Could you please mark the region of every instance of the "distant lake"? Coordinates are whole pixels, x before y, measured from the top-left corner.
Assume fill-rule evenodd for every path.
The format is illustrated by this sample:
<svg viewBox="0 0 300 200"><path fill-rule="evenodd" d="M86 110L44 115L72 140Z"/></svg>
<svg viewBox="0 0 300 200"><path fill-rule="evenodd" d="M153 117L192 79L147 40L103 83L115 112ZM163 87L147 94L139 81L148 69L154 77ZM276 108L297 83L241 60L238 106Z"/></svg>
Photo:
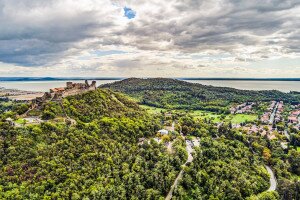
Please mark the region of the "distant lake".
<svg viewBox="0 0 300 200"><path fill-rule="evenodd" d="M187 82L198 83L205 85L209 85L221 87L230 87L238 89L249 90L278 90L283 92L298 91L300 92L300 81L259 81L255 80L251 81L245 80L186 80ZM38 91L42 92L49 91L50 88L61 87L66 86L66 82L69 81L75 82L79 82L83 83L83 80L54 80L52 81L0 81L0 87L4 87L8 89L15 89L31 91ZM97 86L104 84L109 83L115 82L117 80L97 80ZM91 83L91 81L88 82Z"/></svg>
<svg viewBox="0 0 300 200"><path fill-rule="evenodd" d="M260 81L252 80L254 81L240 80L185 80L188 82L197 83L205 85L208 85L220 87L228 87L245 90L278 90L283 92L298 91L300 92L300 81Z"/></svg>
<svg viewBox="0 0 300 200"><path fill-rule="evenodd" d="M0 87L3 87L9 89L15 89L28 91L32 91L45 92L50 90L48 89L60 87L64 87L66 86L66 82L69 81L79 83L84 83L84 80L62 80L56 81L57 80L53 81L0 81ZM97 86L107 83L110 83L116 81L114 80L97 80ZM90 85L92 81L89 81Z"/></svg>

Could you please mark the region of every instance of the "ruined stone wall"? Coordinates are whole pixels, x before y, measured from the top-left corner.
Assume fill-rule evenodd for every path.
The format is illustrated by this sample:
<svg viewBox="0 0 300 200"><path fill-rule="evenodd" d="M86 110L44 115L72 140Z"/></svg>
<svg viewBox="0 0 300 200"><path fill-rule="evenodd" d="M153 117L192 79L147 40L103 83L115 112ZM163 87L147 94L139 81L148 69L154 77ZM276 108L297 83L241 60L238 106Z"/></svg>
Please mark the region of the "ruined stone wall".
<svg viewBox="0 0 300 200"><path fill-rule="evenodd" d="M54 91L50 89L50 92L46 92L42 97L38 97L32 101L35 104L41 104L44 102L51 100L58 100L65 97L73 95L81 94L86 92L96 90L96 81L93 81L91 85L88 85L87 80L85 84L82 83L78 83L74 84L71 82L67 82L67 87L65 87L65 91L54 92Z"/></svg>
<svg viewBox="0 0 300 200"><path fill-rule="evenodd" d="M88 87L90 88L80 89L76 89L78 88L66 90L62 95L62 97L66 97L68 96L80 94L84 93L88 91L91 91L96 90L96 87Z"/></svg>
<svg viewBox="0 0 300 200"><path fill-rule="evenodd" d="M84 89L68 89L70 90L66 90L62 95L62 97L65 97L73 95L81 94L83 90Z"/></svg>

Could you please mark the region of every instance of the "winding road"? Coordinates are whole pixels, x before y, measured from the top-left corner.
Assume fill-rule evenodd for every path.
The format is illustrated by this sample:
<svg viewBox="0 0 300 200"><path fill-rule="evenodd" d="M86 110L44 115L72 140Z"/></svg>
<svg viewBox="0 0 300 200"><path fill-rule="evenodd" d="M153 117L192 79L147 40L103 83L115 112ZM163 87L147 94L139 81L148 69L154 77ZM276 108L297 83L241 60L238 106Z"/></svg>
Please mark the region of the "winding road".
<svg viewBox="0 0 300 200"><path fill-rule="evenodd" d="M274 173L270 167L269 166L265 166L267 170L270 175L270 186L268 190L269 191L275 191L277 187L277 183Z"/></svg>

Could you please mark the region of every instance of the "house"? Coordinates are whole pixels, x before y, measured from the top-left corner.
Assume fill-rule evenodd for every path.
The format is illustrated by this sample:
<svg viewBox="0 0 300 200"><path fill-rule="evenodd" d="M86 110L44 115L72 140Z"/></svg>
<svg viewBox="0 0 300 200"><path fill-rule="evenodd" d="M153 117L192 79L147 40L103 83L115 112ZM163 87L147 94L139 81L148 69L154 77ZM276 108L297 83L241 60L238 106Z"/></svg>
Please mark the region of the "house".
<svg viewBox="0 0 300 200"><path fill-rule="evenodd" d="M291 123L298 123L298 118L295 116L289 116L288 118L288 122Z"/></svg>
<svg viewBox="0 0 300 200"><path fill-rule="evenodd" d="M267 131L265 130L264 129L261 133L261 135L262 137L266 135L267 135Z"/></svg>
<svg viewBox="0 0 300 200"><path fill-rule="evenodd" d="M277 109L279 113L282 113L283 112L283 108L284 106L283 101L280 101L278 105L278 108Z"/></svg>
<svg viewBox="0 0 300 200"><path fill-rule="evenodd" d="M297 111L294 111L290 114L296 116L300 115L300 110L295 110Z"/></svg>
<svg viewBox="0 0 300 200"><path fill-rule="evenodd" d="M232 107L231 109L230 107L230 113L233 114L236 112L236 108Z"/></svg>
<svg viewBox="0 0 300 200"><path fill-rule="evenodd" d="M277 137L273 134L268 136L269 140L277 139L275 138Z"/></svg>
<svg viewBox="0 0 300 200"><path fill-rule="evenodd" d="M172 117L172 113L171 112L167 112L166 114L165 112L165 117Z"/></svg>
<svg viewBox="0 0 300 200"><path fill-rule="evenodd" d="M165 135L168 134L168 130L162 129L157 132L161 134L161 135Z"/></svg>
<svg viewBox="0 0 300 200"><path fill-rule="evenodd" d="M289 149L288 148L288 143L286 142L281 142L280 144L283 150Z"/></svg>
<svg viewBox="0 0 300 200"><path fill-rule="evenodd" d="M270 113L265 113L261 118L261 122L265 123L269 123L269 120L270 118L269 119Z"/></svg>
<svg viewBox="0 0 300 200"><path fill-rule="evenodd" d="M251 133L255 133L259 131L257 130L259 130L257 126L253 125L250 129L249 132Z"/></svg>
<svg viewBox="0 0 300 200"><path fill-rule="evenodd" d="M246 103L244 103L240 105L238 105L235 107L231 107L230 110L231 114L243 114L241 113L251 112L252 108L252 106L256 103L248 102Z"/></svg>
<svg viewBox="0 0 300 200"><path fill-rule="evenodd" d="M138 140L138 144L141 145L144 143L145 139L146 138L139 138Z"/></svg>
<svg viewBox="0 0 300 200"><path fill-rule="evenodd" d="M7 117L5 121L9 123L10 125L14 126L15 124L12 118L9 117L8 119Z"/></svg>

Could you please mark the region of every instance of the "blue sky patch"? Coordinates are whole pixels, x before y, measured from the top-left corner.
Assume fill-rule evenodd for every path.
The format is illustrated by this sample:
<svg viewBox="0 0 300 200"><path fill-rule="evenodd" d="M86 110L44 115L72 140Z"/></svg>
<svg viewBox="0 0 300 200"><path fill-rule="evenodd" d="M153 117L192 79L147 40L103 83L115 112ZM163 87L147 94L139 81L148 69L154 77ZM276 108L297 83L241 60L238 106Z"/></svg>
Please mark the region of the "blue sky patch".
<svg viewBox="0 0 300 200"><path fill-rule="evenodd" d="M111 50L105 51L97 50L92 53L96 54L98 56L104 56L116 54L122 54L126 53L126 52L118 50Z"/></svg>
<svg viewBox="0 0 300 200"><path fill-rule="evenodd" d="M136 12L130 8L126 7L123 8L124 12L124 16L128 18L129 19L135 18L136 14Z"/></svg>

